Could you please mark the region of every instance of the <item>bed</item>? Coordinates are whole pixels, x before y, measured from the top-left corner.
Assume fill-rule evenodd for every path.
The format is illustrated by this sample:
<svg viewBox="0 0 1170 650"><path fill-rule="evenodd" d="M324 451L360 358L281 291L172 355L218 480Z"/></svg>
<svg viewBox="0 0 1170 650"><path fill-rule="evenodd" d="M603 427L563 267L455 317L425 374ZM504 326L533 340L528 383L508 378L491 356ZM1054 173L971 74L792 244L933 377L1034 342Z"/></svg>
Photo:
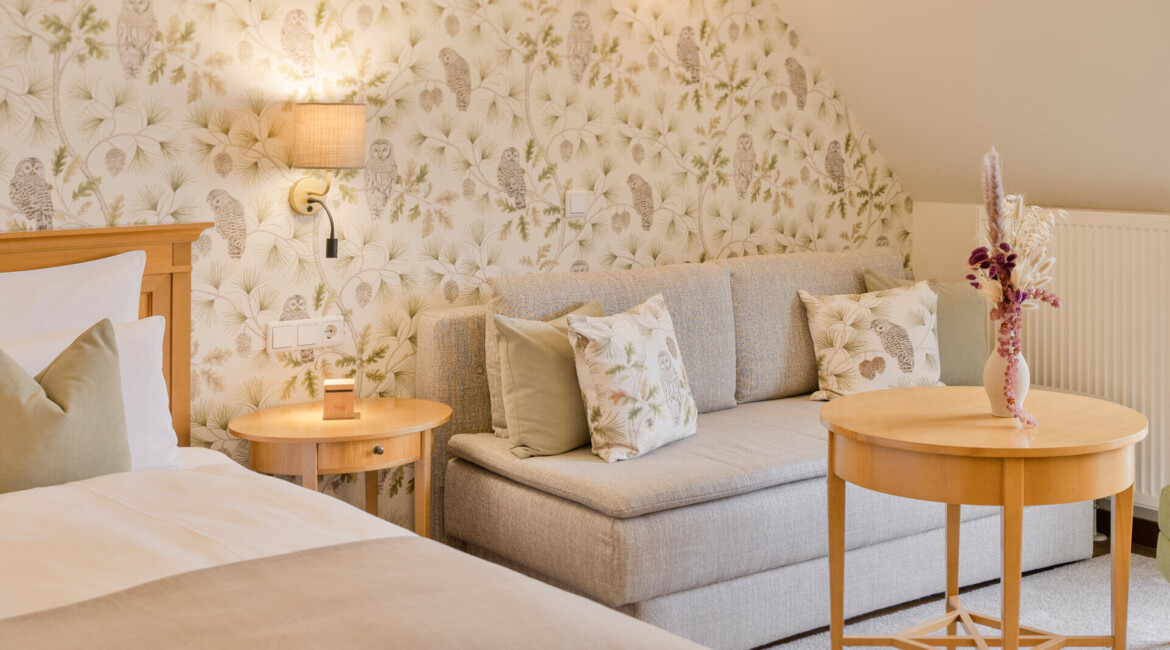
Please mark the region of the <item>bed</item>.
<svg viewBox="0 0 1170 650"><path fill-rule="evenodd" d="M120 472L69 483L0 494L0 648L85 647L498 647L681 648L695 645L595 603L428 540L331 497L249 471L215 451L190 447L189 422L191 244L209 224L170 225L0 234L0 274L84 262L139 249L147 253L139 300L139 318L162 315L166 320L162 362L172 423L179 445L180 468Z"/></svg>

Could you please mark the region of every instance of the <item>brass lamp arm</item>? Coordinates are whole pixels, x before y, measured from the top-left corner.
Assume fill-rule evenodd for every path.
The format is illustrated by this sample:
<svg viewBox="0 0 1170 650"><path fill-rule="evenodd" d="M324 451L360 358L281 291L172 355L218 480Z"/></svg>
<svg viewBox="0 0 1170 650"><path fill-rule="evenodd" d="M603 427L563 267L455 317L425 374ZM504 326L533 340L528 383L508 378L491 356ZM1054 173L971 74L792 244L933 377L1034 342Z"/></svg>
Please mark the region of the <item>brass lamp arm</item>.
<svg viewBox="0 0 1170 650"><path fill-rule="evenodd" d="M316 213L316 205L322 205L321 200L327 195L331 188L332 170L327 170L324 179L308 177L297 180L291 187L289 193L289 203L294 212L303 215L312 215Z"/></svg>
<svg viewBox="0 0 1170 650"><path fill-rule="evenodd" d="M324 202L324 198L330 190L332 171L328 170L323 181L317 178L303 178L295 182L289 190L289 203L292 210L300 215L315 215L323 209L330 221L330 235L326 242L326 258L336 258L338 251L338 241L335 235L335 227L333 218L330 211Z"/></svg>

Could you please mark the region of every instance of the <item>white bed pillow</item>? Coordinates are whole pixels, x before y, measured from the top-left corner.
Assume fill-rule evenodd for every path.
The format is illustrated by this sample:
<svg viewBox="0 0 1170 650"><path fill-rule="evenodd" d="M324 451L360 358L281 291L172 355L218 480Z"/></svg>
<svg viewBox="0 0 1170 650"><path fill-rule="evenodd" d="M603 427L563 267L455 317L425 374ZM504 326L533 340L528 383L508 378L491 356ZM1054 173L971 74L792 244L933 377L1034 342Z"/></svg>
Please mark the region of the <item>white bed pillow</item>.
<svg viewBox="0 0 1170 650"><path fill-rule="evenodd" d="M48 332L72 331L80 333L106 317L116 324L138 320L139 304L146 254L142 251L133 251L106 258L77 264L26 271L0 273L0 321L0 341L20 339Z"/></svg>
<svg viewBox="0 0 1170 650"><path fill-rule="evenodd" d="M132 470L180 468L182 464L169 410L168 392L162 370L162 356L166 321L160 315L145 319L114 325L118 350L128 443L130 449ZM85 330L78 330L5 341L0 339L0 348L32 375L38 374Z"/></svg>

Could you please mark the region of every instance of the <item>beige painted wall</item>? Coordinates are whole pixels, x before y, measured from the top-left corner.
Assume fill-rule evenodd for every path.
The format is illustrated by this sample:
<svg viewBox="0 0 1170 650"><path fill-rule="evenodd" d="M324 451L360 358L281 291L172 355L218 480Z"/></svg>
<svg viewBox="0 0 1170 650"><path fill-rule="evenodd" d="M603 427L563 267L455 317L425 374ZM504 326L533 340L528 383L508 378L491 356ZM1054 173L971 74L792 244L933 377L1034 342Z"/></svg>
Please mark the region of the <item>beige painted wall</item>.
<svg viewBox="0 0 1170 650"><path fill-rule="evenodd" d="M967 273L965 261L974 247L979 205L971 203L916 202L915 207L915 232L912 255L912 267L916 277L921 279L934 278L944 281L960 281Z"/></svg>
<svg viewBox="0 0 1170 650"><path fill-rule="evenodd" d="M979 2L939 2L935 0L824 0L786 3L788 20L801 27L802 37L863 123L915 201L980 202L979 170L981 157L992 144L1002 152L1008 192L1026 188L1029 198L1039 204L1098 210L1170 211L1170 158L1163 154L1170 145L1170 129L1164 128L1170 85L1164 82L1170 42L1163 34L1170 19L1170 3L1160 0L1101 2L1094 0L983 0Z"/></svg>

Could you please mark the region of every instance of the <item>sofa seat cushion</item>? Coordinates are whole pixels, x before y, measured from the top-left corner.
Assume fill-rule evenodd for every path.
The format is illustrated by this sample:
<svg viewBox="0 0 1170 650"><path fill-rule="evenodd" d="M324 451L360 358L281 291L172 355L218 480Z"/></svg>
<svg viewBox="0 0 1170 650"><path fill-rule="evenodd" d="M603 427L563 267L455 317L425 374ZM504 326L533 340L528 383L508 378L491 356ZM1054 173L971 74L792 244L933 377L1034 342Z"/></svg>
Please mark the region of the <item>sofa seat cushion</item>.
<svg viewBox="0 0 1170 650"><path fill-rule="evenodd" d="M623 519L611 517L590 508L520 484L461 459L453 459L447 467L446 528L448 534L613 607L618 607L826 556L827 550L826 480L820 476L719 499ZM945 526L945 507L941 504L899 498L848 485L846 503L846 548L857 549ZM965 506L961 516L966 521L997 515L998 508ZM1078 530L1062 521L1051 525L1057 531ZM1032 540L1048 531L1029 529L1025 536Z"/></svg>
<svg viewBox="0 0 1170 650"><path fill-rule="evenodd" d="M520 459L511 454L509 441L487 434L458 434L448 441L448 453L522 484L577 503L610 517L626 518L719 499L782 484L826 475L826 433L818 418L822 403L811 402L807 396L801 397L742 405L732 409L699 415L696 434L633 460L617 463L606 463L585 446L561 455Z"/></svg>

